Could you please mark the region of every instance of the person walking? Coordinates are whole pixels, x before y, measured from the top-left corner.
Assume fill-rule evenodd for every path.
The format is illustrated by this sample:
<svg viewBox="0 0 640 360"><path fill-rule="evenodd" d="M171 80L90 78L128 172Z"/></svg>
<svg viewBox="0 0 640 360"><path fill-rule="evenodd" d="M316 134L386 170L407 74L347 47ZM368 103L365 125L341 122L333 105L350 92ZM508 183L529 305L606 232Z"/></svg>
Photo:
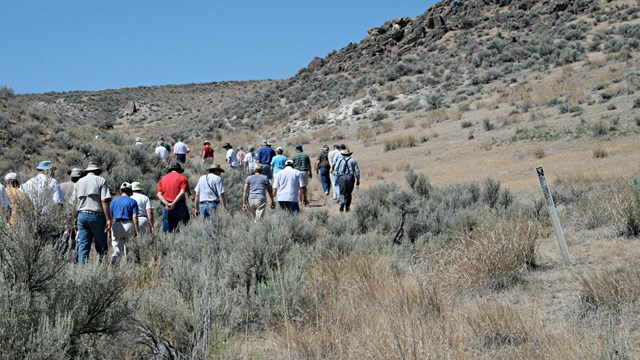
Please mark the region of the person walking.
<svg viewBox="0 0 640 360"><path fill-rule="evenodd" d="M328 154L329 165L330 167L329 171L330 183L331 187L333 190L333 195L332 195L334 200L337 200L337 194L338 192L336 186L336 180L334 170L334 159L336 155L340 152L338 144L334 144L332 149Z"/></svg>
<svg viewBox="0 0 640 360"><path fill-rule="evenodd" d="M64 202L62 193L59 182L54 178L56 167L51 161L41 161L36 168L38 174L21 185L20 189L27 193L29 197L38 211L43 212L47 211L51 203L61 206Z"/></svg>
<svg viewBox="0 0 640 360"><path fill-rule="evenodd" d="M169 233L175 231L180 223L186 225L190 219L189 211L186 202L186 195L190 190L188 179L183 175L184 169L180 163L176 161L169 169L167 174L160 179L157 188L157 195L164 207L163 212L163 233Z"/></svg>
<svg viewBox="0 0 640 360"><path fill-rule="evenodd" d="M131 185L133 194L129 196L137 202L139 211L138 215L139 235L148 234L154 235L155 222L154 217L154 209L153 205L151 201L147 196L142 193L144 189L143 188L141 182L132 182Z"/></svg>
<svg viewBox="0 0 640 360"><path fill-rule="evenodd" d="M293 213L299 213L299 198L302 197L304 206L308 205L306 184L300 171L294 169L294 165L292 160L287 160L285 164L285 169L283 170L275 177L273 182L274 196L277 200L281 209ZM302 192L302 196L298 195Z"/></svg>
<svg viewBox="0 0 640 360"><path fill-rule="evenodd" d="M328 197L331 185L330 170L329 149L328 145L324 145L320 154L316 162L316 174L318 174L320 178L324 193L325 193Z"/></svg>
<svg viewBox="0 0 640 360"><path fill-rule="evenodd" d="M14 173L7 173L4 178L4 187L0 186L0 207L5 210L5 214L7 226L10 227L14 225L18 220L22 219L26 220L28 218L26 215L33 211L33 205L30 199L26 193L20 189L20 183L18 174Z"/></svg>
<svg viewBox="0 0 640 360"><path fill-rule="evenodd" d="M158 156L164 161L168 160L169 152L163 144L163 141L158 141L154 150L154 153Z"/></svg>
<svg viewBox="0 0 640 360"><path fill-rule="evenodd" d="M209 218L221 202L225 210L227 209L227 205L223 181L220 175L226 171L218 164L216 164L211 166L207 169L208 173L200 177L195 189L195 212L196 216L202 215L203 220Z"/></svg>
<svg viewBox="0 0 640 360"><path fill-rule="evenodd" d="M243 146L239 145L236 154L238 164L237 168L242 169L243 162L246 155L246 153L244 150Z"/></svg>
<svg viewBox="0 0 640 360"><path fill-rule="evenodd" d="M340 153L347 148L344 144L340 144L338 147L338 151L336 152L332 158L333 163L331 169L331 173L334 174L335 181L334 184L334 193L335 199L339 202L340 193L339 178L338 174L336 172L336 166L338 162L344 156Z"/></svg>
<svg viewBox="0 0 640 360"><path fill-rule="evenodd" d="M203 149L202 147L201 152L202 165L207 167L213 164L214 156L214 150L210 145L210 141L206 140L204 143Z"/></svg>
<svg viewBox="0 0 640 360"><path fill-rule="evenodd" d="M310 158L303 150L303 146L300 144L295 144L295 153L291 159L294 164L294 168L299 171L300 171L304 179L305 184L309 184L309 180L312 179L312 168ZM302 202L302 198L300 198L298 202ZM302 194L299 195L302 196Z"/></svg>
<svg viewBox="0 0 640 360"><path fill-rule="evenodd" d="M256 153L254 152L254 148L253 146L249 146L247 150L248 150L247 154L245 156L243 161L243 165L244 173L253 173L255 167L258 162Z"/></svg>
<svg viewBox="0 0 640 360"><path fill-rule="evenodd" d="M271 147L271 145L268 140L263 140L262 145L257 154L257 158L259 163L263 168L263 175L267 176L271 182L273 179L273 175L271 171L271 161L276 155L275 151Z"/></svg>
<svg viewBox="0 0 640 360"><path fill-rule="evenodd" d="M225 157L227 165L229 169L238 169L239 164L236 151L233 148L231 144L227 142L222 147L227 150L226 151L226 157Z"/></svg>
<svg viewBox="0 0 640 360"><path fill-rule="evenodd" d="M277 155L272 158L271 163L271 167L270 167L272 175L275 177L278 173L279 172L285 168L285 164L287 160L287 157L283 155L283 148L279 146L276 150Z"/></svg>
<svg viewBox="0 0 640 360"><path fill-rule="evenodd" d="M342 158L337 161L336 168L336 173L338 178L340 191L339 203L341 212L344 211L349 212L352 199L352 193L354 189L354 185L359 188L360 182L360 170L357 161L351 157L352 153L348 148L341 151Z"/></svg>
<svg viewBox="0 0 640 360"><path fill-rule="evenodd" d="M179 138L175 145L174 144L174 148L173 153L174 151L176 161L182 164L186 163L186 157L190 150L187 144L183 142L183 139Z"/></svg>
<svg viewBox="0 0 640 360"><path fill-rule="evenodd" d="M262 167L255 167L254 171L254 175L251 175L246 178L243 193L243 211L249 212L256 222L261 219L266 208L267 199L267 195L271 198L271 209L275 209L275 202L272 188L268 178L264 175L262 175Z"/></svg>
<svg viewBox="0 0 640 360"><path fill-rule="evenodd" d="M107 254L108 249L107 234L110 232L113 219L111 215L110 206L111 197L106 180L100 176L102 169L94 163L90 163L84 170L85 176L78 180L75 185L72 197L75 205L74 217L76 225L76 231L78 235L78 263L83 264L88 258L92 242L95 242L95 248L101 261Z"/></svg>
<svg viewBox="0 0 640 360"><path fill-rule="evenodd" d="M66 182L61 183L60 186L62 193L64 201L66 202L70 201L74 190L75 184L83 175L83 170L80 168L74 168L68 172L69 177L70 175L70 180Z"/></svg>
<svg viewBox="0 0 640 360"><path fill-rule="evenodd" d="M115 265L119 263L122 257L126 257L126 243L134 238L138 237L139 231L138 215L139 211L137 202L129 196L133 195L131 183L125 182L120 185L120 196L111 201L110 210L113 219L112 232L112 243L113 251L111 259L111 263Z"/></svg>

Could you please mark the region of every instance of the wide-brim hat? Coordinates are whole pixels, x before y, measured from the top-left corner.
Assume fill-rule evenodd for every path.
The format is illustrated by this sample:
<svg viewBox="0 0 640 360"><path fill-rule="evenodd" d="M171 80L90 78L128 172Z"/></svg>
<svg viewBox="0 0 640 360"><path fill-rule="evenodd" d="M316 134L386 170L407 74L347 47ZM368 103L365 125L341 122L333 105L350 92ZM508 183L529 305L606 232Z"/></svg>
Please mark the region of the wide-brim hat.
<svg viewBox="0 0 640 360"><path fill-rule="evenodd" d="M203 145L210 145L210 141L209 140L205 140L207 141L204 141Z"/></svg>
<svg viewBox="0 0 640 360"><path fill-rule="evenodd" d="M77 178L82 177L83 173L83 170L79 168L73 168L69 173L70 177L75 178Z"/></svg>
<svg viewBox="0 0 640 360"><path fill-rule="evenodd" d="M84 172L87 172L101 170L101 169L96 163L92 162L90 162L87 167L87 168L84 169Z"/></svg>
<svg viewBox="0 0 640 360"><path fill-rule="evenodd" d="M169 171L175 171L180 173L184 172L184 168L183 167L179 162L175 162L170 166Z"/></svg>
<svg viewBox="0 0 640 360"><path fill-rule="evenodd" d="M266 146L270 145L269 141L267 140L263 140L262 143L262 145Z"/></svg>
<svg viewBox="0 0 640 360"><path fill-rule="evenodd" d="M19 175L16 173L9 173L5 175L4 180L7 181L19 180Z"/></svg>
<svg viewBox="0 0 640 360"><path fill-rule="evenodd" d="M230 143L226 142L228 143L226 143L221 147L224 148L230 148L232 147Z"/></svg>
<svg viewBox="0 0 640 360"><path fill-rule="evenodd" d="M347 156L352 154L353 152L347 148L342 150L339 152L343 155L347 155Z"/></svg>
<svg viewBox="0 0 640 360"><path fill-rule="evenodd" d="M133 191L142 191L144 190L142 184L139 182L134 182L130 184Z"/></svg>
<svg viewBox="0 0 640 360"><path fill-rule="evenodd" d="M208 170L213 171L218 170L216 171L225 172L225 170L219 165L221 164L212 164L208 169Z"/></svg>
<svg viewBox="0 0 640 360"><path fill-rule="evenodd" d="M45 171L55 167L55 165L50 161L42 161L37 165L36 170L38 170Z"/></svg>

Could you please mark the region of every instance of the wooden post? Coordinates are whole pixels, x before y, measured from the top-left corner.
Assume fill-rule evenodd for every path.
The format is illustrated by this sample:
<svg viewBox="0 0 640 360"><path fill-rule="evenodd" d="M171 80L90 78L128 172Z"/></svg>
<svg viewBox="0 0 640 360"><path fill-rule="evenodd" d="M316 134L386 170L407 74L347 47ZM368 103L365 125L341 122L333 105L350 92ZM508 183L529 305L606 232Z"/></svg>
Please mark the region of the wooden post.
<svg viewBox="0 0 640 360"><path fill-rule="evenodd" d="M556 210L555 205L546 180L542 166L538 166L536 170L548 209L549 214L552 220L553 225L555 233L564 261L565 265L571 266L571 262L567 245L563 235L562 229L559 220Z"/></svg>

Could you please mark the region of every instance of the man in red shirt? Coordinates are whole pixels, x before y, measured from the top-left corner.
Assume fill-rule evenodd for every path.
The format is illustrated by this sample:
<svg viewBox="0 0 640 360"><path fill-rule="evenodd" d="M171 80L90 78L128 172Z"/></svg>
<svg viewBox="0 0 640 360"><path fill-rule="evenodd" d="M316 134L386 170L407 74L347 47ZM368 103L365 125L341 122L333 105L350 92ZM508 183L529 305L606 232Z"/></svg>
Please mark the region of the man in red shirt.
<svg viewBox="0 0 640 360"><path fill-rule="evenodd" d="M157 190L157 195L164 207L163 212L163 232L173 232L181 221L185 226L190 219L189 211L186 202L187 193L190 191L188 179L182 174L184 170L181 164L176 161L169 169L169 173L160 179Z"/></svg>
<svg viewBox="0 0 640 360"><path fill-rule="evenodd" d="M214 150L210 145L210 141L205 141L201 152L201 156L203 165L207 167L213 164L214 156Z"/></svg>

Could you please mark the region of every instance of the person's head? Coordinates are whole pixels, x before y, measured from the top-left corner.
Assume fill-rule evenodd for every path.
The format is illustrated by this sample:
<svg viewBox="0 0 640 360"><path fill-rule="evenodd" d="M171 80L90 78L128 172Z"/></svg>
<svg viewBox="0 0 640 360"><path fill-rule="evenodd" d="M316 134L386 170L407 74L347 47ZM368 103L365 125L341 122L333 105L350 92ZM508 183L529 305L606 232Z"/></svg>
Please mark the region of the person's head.
<svg viewBox="0 0 640 360"><path fill-rule="evenodd" d="M262 143L263 146L269 146L271 145L268 140L263 140Z"/></svg>
<svg viewBox="0 0 640 360"><path fill-rule="evenodd" d="M80 168L74 168L70 170L69 170L68 174L70 177L71 181L75 183L76 182L83 176L83 170Z"/></svg>
<svg viewBox="0 0 640 360"><path fill-rule="evenodd" d="M209 173L212 173L216 175L220 176L221 172L222 173L226 171L219 165L221 164L213 164L207 169Z"/></svg>
<svg viewBox="0 0 640 360"><path fill-rule="evenodd" d="M302 152L303 150L303 146L300 144L296 144L295 146L295 150L299 152Z"/></svg>
<svg viewBox="0 0 640 360"><path fill-rule="evenodd" d="M276 150L276 152L278 155L282 155L283 153L283 149L282 147L278 147Z"/></svg>
<svg viewBox="0 0 640 360"><path fill-rule="evenodd" d="M294 164L293 160L289 159L285 161L285 167L289 166L290 167L294 168L295 167Z"/></svg>
<svg viewBox="0 0 640 360"><path fill-rule="evenodd" d="M206 140L208 141L205 141L203 145L208 146L206 145L210 145L210 141Z"/></svg>
<svg viewBox="0 0 640 360"><path fill-rule="evenodd" d="M42 161L37 165L36 169L38 173L42 173L47 175L53 177L55 172L56 166L50 161Z"/></svg>
<svg viewBox="0 0 640 360"><path fill-rule="evenodd" d="M142 184L139 182L132 182L131 185L132 191L140 193L144 191Z"/></svg>
<svg viewBox="0 0 640 360"><path fill-rule="evenodd" d="M85 168L83 172L86 174L89 173L93 173L97 175L99 175L102 173L102 169L96 164L94 162L90 162L87 167L88 168Z"/></svg>
<svg viewBox="0 0 640 360"><path fill-rule="evenodd" d="M135 142L141 142L142 139L140 137L136 137L135 140Z"/></svg>
<svg viewBox="0 0 640 360"><path fill-rule="evenodd" d="M339 149L339 145L338 144L334 144L333 147L333 149Z"/></svg>
<svg viewBox="0 0 640 360"><path fill-rule="evenodd" d="M345 144L340 144L339 147L340 150L343 150L347 148Z"/></svg>
<svg viewBox="0 0 640 360"><path fill-rule="evenodd" d="M263 170L262 166L258 166L260 165L256 166L255 166L254 170L253 168L254 173L258 174L262 174Z"/></svg>
<svg viewBox="0 0 640 360"><path fill-rule="evenodd" d="M169 171L170 172L174 171L180 173L181 175L184 171L184 169L181 164L182 163L176 162L170 166Z"/></svg>
<svg viewBox="0 0 640 360"><path fill-rule="evenodd" d="M241 145L239 145L238 148L238 150L244 150L243 146Z"/></svg>
<svg viewBox="0 0 640 360"><path fill-rule="evenodd" d="M248 148L248 152L253 152L255 150L254 147L255 146L250 145Z"/></svg>
<svg viewBox="0 0 640 360"><path fill-rule="evenodd" d="M341 153L342 155L347 157L352 155L352 150L351 152L348 148L344 148L346 149L341 150Z"/></svg>
<svg viewBox="0 0 640 360"><path fill-rule="evenodd" d="M5 175L4 180L5 187L9 188L10 187L17 188L20 186L20 182L19 175L15 173L9 173Z"/></svg>
<svg viewBox="0 0 640 360"><path fill-rule="evenodd" d="M127 182L123 182L120 187L120 189L121 193L128 196L132 195L133 191L132 190L132 186L131 184Z"/></svg>
<svg viewBox="0 0 640 360"><path fill-rule="evenodd" d="M324 152L328 152L329 151L329 147L328 145L324 145L322 148L322 149Z"/></svg>
<svg viewBox="0 0 640 360"><path fill-rule="evenodd" d="M163 142L164 141L160 140L155 144L158 146L163 146Z"/></svg>
<svg viewBox="0 0 640 360"><path fill-rule="evenodd" d="M227 142L228 143L226 143L221 147L227 150L232 148L231 144Z"/></svg>

